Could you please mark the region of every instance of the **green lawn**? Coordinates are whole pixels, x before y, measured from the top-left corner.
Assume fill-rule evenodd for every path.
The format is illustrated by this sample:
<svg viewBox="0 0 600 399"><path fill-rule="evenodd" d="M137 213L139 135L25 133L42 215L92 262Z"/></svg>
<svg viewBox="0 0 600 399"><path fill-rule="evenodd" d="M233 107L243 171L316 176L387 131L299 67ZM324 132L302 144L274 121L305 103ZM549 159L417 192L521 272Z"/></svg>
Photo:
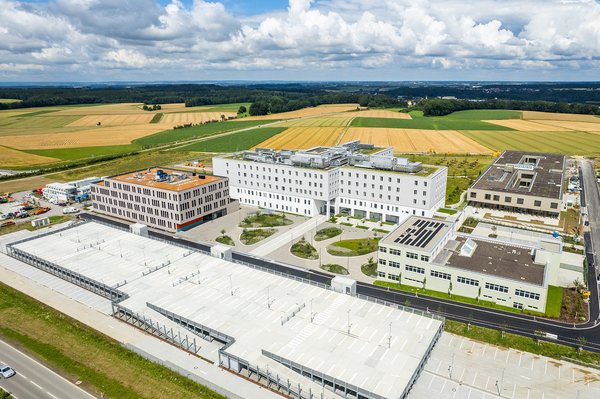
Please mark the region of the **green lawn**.
<svg viewBox="0 0 600 399"><path fill-rule="evenodd" d="M17 223L10 226L0 227L0 235L8 234L13 233L17 231L24 230L34 231L43 228L56 225L73 219L75 217L68 215L64 215L49 216L50 224L49 226L33 227L31 224L31 220L46 217L46 214L42 214L40 215L36 215L28 218L22 223Z"/></svg>
<svg viewBox="0 0 600 399"><path fill-rule="evenodd" d="M252 245L267 238L276 233L276 229L254 229L248 230L244 229L244 230L240 236L240 240L243 244L248 245Z"/></svg>
<svg viewBox="0 0 600 399"><path fill-rule="evenodd" d="M148 147L175 142L210 136L216 134L257 126L266 123L265 121L228 121L222 122L210 123L184 128L168 130L134 140L133 143L143 147Z"/></svg>
<svg viewBox="0 0 600 399"><path fill-rule="evenodd" d="M342 233L342 230L336 227L328 227L317 231L314 237L315 241L321 241L338 236Z"/></svg>
<svg viewBox="0 0 600 399"><path fill-rule="evenodd" d="M343 240L332 243L327 247L327 251L332 255L337 256L358 256L370 253L376 251L378 247L379 238L365 238L363 239L355 239Z"/></svg>
<svg viewBox="0 0 600 399"><path fill-rule="evenodd" d="M386 118L364 118L360 117L356 118L352 121L351 126L358 127L404 128L439 130L511 130L504 127L488 123L482 122L481 119L504 119L519 118L521 113L516 111L494 110L473 110L456 112L446 116L440 117L424 117L422 111L414 111L410 112L412 119L410 120Z"/></svg>
<svg viewBox="0 0 600 399"><path fill-rule="evenodd" d="M239 226L243 228L254 227L273 227L290 225L294 222L287 218L285 214L275 213L260 213L246 216L240 223Z"/></svg>
<svg viewBox="0 0 600 399"><path fill-rule="evenodd" d="M445 331L466 337L474 340L504 347L528 352L561 360L564 358L569 358L597 366L600 366L600 354L587 351L578 352L575 348L544 341L537 344L534 339L514 334L506 333L502 337L502 332L494 329L486 328L472 325L469 327L465 323L449 320L445 320Z"/></svg>
<svg viewBox="0 0 600 399"><path fill-rule="evenodd" d="M189 159L204 159L196 154L186 152L164 151L152 151L123 157L106 162L102 162L73 170L66 170L48 175L48 178L66 181L74 180L92 176L109 176L130 171L156 166L168 166Z"/></svg>
<svg viewBox="0 0 600 399"><path fill-rule="evenodd" d="M446 205L456 204L460 199L461 194L469 187L472 181L470 178L448 178L446 188Z"/></svg>
<svg viewBox="0 0 600 399"><path fill-rule="evenodd" d="M319 255L317 251L308 241L302 239L292 245L290 250L292 254L299 257L304 259L315 260L319 258Z"/></svg>
<svg viewBox="0 0 600 399"><path fill-rule="evenodd" d="M600 155L600 135L591 133L581 132L529 132L507 131L464 131L463 134L484 146L494 150L516 150L546 152L574 155ZM461 130L468 130L464 128ZM507 130L503 128L500 130Z"/></svg>
<svg viewBox="0 0 600 399"><path fill-rule="evenodd" d="M457 211L453 209L440 208L436 211L438 212L450 215L453 215L457 213Z"/></svg>
<svg viewBox="0 0 600 399"><path fill-rule="evenodd" d="M226 235L222 235L218 237L214 240L222 244L230 246L235 246L235 244L233 240L230 236Z"/></svg>
<svg viewBox="0 0 600 399"><path fill-rule="evenodd" d="M263 127L241 132L196 143L182 147L181 150L189 151L208 152L229 152L245 150L249 149L257 145L273 136L282 132L288 128L285 127Z"/></svg>
<svg viewBox="0 0 600 399"><path fill-rule="evenodd" d="M320 268L326 271L337 274L345 275L349 274L348 270L344 267L338 264L324 264L320 266Z"/></svg>
<svg viewBox="0 0 600 399"><path fill-rule="evenodd" d="M73 319L3 284L0 284L0 337L40 360L72 382L81 381L81 387L100 397L101 392L107 398L132 399L150 398L215 399L224 397L160 365L145 359L122 346L116 341Z"/></svg>
<svg viewBox="0 0 600 399"><path fill-rule="evenodd" d="M400 285L398 283L376 280L373 284L377 286L387 287L394 290L416 293L420 295L433 297L460 302L483 307L500 310L513 313L522 313L539 316L544 316L545 314L528 310L521 311L521 310L510 307L499 305L493 302L482 300L477 301L477 299L475 298L466 297L453 294L451 296L446 292L441 292L428 289L424 289L404 284Z"/></svg>
<svg viewBox="0 0 600 399"><path fill-rule="evenodd" d="M422 155L412 154L400 154L400 155L408 158L413 162L421 162L424 164L429 165L444 166L448 168L448 176L462 176L477 177L496 159L494 157L485 155L463 155L441 154L426 154Z"/></svg>
<svg viewBox="0 0 600 399"><path fill-rule="evenodd" d="M560 317L562 303L563 293L563 288L555 286L549 286L548 291L546 305L546 316L556 318Z"/></svg>
<svg viewBox="0 0 600 399"><path fill-rule="evenodd" d="M87 158L92 158L130 152L139 150L141 147L133 144L131 145L101 146L97 147L62 148L42 150L23 150L23 152L70 161L73 160L77 160Z"/></svg>

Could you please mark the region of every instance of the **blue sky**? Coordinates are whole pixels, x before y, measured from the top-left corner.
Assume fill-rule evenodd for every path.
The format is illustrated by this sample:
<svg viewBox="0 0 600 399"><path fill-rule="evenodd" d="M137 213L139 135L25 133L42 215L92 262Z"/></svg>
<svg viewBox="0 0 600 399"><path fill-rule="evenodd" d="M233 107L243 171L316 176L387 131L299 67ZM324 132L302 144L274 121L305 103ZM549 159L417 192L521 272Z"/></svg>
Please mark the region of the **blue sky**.
<svg viewBox="0 0 600 399"><path fill-rule="evenodd" d="M598 80L600 63L600 2L595 0L480 0L473 2L454 0L210 0L0 0L0 82L38 81L43 82L69 81L246 80Z"/></svg>

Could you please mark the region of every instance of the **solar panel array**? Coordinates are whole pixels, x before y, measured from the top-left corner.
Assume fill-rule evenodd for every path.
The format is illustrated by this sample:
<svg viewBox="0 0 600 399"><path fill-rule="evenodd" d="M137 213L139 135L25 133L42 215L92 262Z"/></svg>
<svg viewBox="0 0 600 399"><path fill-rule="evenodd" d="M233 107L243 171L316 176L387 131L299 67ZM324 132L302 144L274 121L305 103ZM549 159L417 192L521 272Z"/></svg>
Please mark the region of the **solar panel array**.
<svg viewBox="0 0 600 399"><path fill-rule="evenodd" d="M431 220L417 219L404 233L394 240L394 242L399 244L421 248L425 248L428 244L439 232L446 224Z"/></svg>

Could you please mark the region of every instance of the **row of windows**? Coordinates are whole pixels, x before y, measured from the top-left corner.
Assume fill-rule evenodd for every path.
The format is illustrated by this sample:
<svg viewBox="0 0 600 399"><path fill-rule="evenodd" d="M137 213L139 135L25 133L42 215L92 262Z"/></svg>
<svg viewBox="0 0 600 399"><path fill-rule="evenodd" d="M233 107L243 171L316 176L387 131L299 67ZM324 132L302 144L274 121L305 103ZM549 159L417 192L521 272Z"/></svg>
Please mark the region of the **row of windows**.
<svg viewBox="0 0 600 399"><path fill-rule="evenodd" d="M273 172L271 167L264 167L263 165L262 170L263 172L274 173L280 173L285 175L285 171L277 168L273 168ZM300 172L296 170L295 172L295 176L299 176L303 173L303 177L313 178L313 173L310 172ZM255 170L260 171L261 167L257 166L255 168L251 165L244 164L243 169ZM314 179L318 178L323 179L323 174L314 173ZM236 168L241 169L242 164L238 163ZM292 171L288 169L288 175L292 175ZM227 168L229 167L229 163L226 163Z"/></svg>
<svg viewBox="0 0 600 399"><path fill-rule="evenodd" d="M500 200L500 195L484 194L485 200L491 200L499 202ZM524 198L516 198L516 205L524 205ZM512 197L508 196L504 196L504 203L512 203ZM558 209L558 203L553 201L550 205L550 209ZM542 205L541 200L534 200L534 206L539 207ZM470 192L470 198L475 199L477 198L477 192Z"/></svg>
<svg viewBox="0 0 600 399"><path fill-rule="evenodd" d="M419 259L419 255L415 253L409 252L407 250L406 255L406 257L410 259Z"/></svg>
<svg viewBox="0 0 600 399"><path fill-rule="evenodd" d="M406 271L414 272L416 273L423 274L425 273L425 269L423 268L410 265L406 265L405 268Z"/></svg>
<svg viewBox="0 0 600 399"><path fill-rule="evenodd" d="M457 282L460 283L468 285L477 286L479 286L479 281L477 280L472 279L463 277L461 276L457 276Z"/></svg>
<svg viewBox="0 0 600 399"><path fill-rule="evenodd" d="M519 296L536 300L539 300L540 298L540 294L536 293L534 293L518 289L515 290L515 295Z"/></svg>
<svg viewBox="0 0 600 399"><path fill-rule="evenodd" d="M451 280L451 275L447 273L440 272L432 270L431 269L430 274L431 276L448 280Z"/></svg>
<svg viewBox="0 0 600 399"><path fill-rule="evenodd" d="M505 293L508 293L508 287L495 284L486 282L485 287L487 289Z"/></svg>

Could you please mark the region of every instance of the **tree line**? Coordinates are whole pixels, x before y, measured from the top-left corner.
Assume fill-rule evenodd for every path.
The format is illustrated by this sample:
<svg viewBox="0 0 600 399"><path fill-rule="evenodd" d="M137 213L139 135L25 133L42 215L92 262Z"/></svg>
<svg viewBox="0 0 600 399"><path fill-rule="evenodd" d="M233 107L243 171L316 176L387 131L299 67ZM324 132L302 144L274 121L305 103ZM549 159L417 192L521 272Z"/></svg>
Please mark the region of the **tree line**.
<svg viewBox="0 0 600 399"><path fill-rule="evenodd" d="M465 100L443 99L428 99L418 103L417 108L422 109L425 116L442 116L450 114L457 111L479 109L496 109L517 110L536 111L556 113L589 114L594 115L600 115L600 107L597 105L589 104L537 101L496 100L473 101Z"/></svg>

